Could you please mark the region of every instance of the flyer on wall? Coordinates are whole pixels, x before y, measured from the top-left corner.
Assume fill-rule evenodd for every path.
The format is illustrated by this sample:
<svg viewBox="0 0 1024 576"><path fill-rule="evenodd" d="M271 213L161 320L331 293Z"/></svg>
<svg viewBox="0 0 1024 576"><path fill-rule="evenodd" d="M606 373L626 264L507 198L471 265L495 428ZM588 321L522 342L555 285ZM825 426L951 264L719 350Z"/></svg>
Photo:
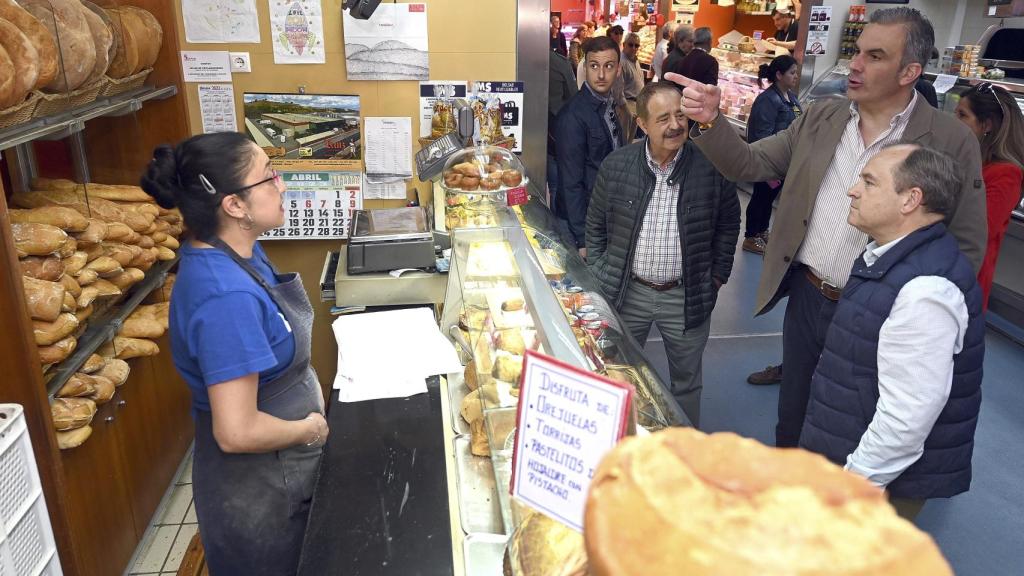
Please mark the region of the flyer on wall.
<svg viewBox="0 0 1024 576"><path fill-rule="evenodd" d="M522 115L524 88L524 82L488 81L478 81L473 83L473 93L471 100L475 119L477 123L474 137L480 144L504 146L515 152L521 152L523 136Z"/></svg>
<svg viewBox="0 0 1024 576"><path fill-rule="evenodd" d="M269 0L271 35L274 52L274 64L316 64L325 62L325 52L321 0Z"/></svg>
<svg viewBox="0 0 1024 576"><path fill-rule="evenodd" d="M810 20L806 45L805 54L819 56L826 55L832 15L832 6L812 6L810 14Z"/></svg>
<svg viewBox="0 0 1024 576"><path fill-rule="evenodd" d="M351 17L348 11L343 11L343 19L347 80L429 80L427 5L422 3L381 3L369 19L363 20Z"/></svg>
<svg viewBox="0 0 1024 576"><path fill-rule="evenodd" d="M237 131L235 116L234 95L232 84L198 84L199 103L203 128L203 133L226 132L232 132Z"/></svg>
<svg viewBox="0 0 1024 576"><path fill-rule="evenodd" d="M467 95L467 81L426 81L420 82L419 89L420 112L419 137L424 138L438 137L444 134L432 135L433 123L435 119L435 104L439 102L446 102L456 99L465 99ZM448 116L442 115L437 120L440 124L436 127L438 132L446 133L454 130L454 116L450 108L447 108ZM441 118L448 119L442 122Z"/></svg>
<svg viewBox="0 0 1024 576"><path fill-rule="evenodd" d="M260 35L255 0L182 0L182 13L187 43L260 43Z"/></svg>

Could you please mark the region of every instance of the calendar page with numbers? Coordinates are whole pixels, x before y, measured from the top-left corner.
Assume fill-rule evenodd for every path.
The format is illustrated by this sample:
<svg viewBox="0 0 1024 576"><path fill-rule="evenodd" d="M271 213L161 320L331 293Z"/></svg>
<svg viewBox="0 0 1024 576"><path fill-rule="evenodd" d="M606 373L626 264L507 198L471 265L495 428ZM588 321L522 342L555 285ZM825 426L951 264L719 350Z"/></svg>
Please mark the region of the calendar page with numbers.
<svg viewBox="0 0 1024 576"><path fill-rule="evenodd" d="M353 211L362 208L361 173L356 171L295 170L281 170L281 174L286 188L284 199L285 220L282 226L264 233L262 239L289 239L310 240L347 238Z"/></svg>

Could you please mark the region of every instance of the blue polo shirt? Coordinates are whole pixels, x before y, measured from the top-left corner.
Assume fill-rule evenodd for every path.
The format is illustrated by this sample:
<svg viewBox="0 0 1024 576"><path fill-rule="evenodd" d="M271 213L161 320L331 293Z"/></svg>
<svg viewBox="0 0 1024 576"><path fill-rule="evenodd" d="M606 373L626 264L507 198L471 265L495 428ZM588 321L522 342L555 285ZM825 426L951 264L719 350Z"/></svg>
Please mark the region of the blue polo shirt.
<svg viewBox="0 0 1024 576"><path fill-rule="evenodd" d="M261 386L280 375L291 364L295 351L295 341L289 325L265 289L222 250L197 248L186 242L181 247L178 274L171 297L169 325L173 362L191 390L194 410L210 411L207 387L257 372ZM277 281L265 253L257 241L249 262L272 287Z"/></svg>

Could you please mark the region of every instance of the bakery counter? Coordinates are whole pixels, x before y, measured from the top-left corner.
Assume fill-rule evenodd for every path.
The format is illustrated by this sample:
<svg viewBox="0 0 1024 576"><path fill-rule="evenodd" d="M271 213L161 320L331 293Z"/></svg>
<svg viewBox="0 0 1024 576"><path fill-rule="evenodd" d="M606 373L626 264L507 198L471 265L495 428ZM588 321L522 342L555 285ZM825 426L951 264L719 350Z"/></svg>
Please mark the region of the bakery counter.
<svg viewBox="0 0 1024 576"><path fill-rule="evenodd" d="M333 393L327 418L331 433L325 448L314 493L299 569L300 576L319 576L324 574L445 576L455 574L449 493L448 453L445 438L441 381L437 376L427 380L428 393L407 397L340 404Z"/></svg>

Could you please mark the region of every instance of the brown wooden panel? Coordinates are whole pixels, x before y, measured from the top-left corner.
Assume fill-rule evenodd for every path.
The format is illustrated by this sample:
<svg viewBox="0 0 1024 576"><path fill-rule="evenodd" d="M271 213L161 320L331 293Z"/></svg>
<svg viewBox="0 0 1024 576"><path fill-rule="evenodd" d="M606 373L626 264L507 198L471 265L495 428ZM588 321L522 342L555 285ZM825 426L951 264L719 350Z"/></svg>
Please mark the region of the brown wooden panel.
<svg viewBox="0 0 1024 576"><path fill-rule="evenodd" d="M119 421L116 407L120 397L119 392L110 402L100 407L92 423L93 432L90 438L79 447L61 452L66 480L66 502L65 509L72 526L72 536L78 567L77 574L84 576L120 575L132 557L137 541L123 468L118 427L123 424Z"/></svg>
<svg viewBox="0 0 1024 576"><path fill-rule="evenodd" d="M167 400L173 393L166 388L185 385L175 380L176 374L157 371L152 358L137 358L129 361L132 369L128 380L119 390L119 400L116 405L118 423L117 432L120 436L125 480L131 505L136 537L141 539L169 485L173 482L174 475L188 447L181 430L181 406L169 406ZM161 356L170 356L170 349L161 349Z"/></svg>

